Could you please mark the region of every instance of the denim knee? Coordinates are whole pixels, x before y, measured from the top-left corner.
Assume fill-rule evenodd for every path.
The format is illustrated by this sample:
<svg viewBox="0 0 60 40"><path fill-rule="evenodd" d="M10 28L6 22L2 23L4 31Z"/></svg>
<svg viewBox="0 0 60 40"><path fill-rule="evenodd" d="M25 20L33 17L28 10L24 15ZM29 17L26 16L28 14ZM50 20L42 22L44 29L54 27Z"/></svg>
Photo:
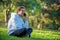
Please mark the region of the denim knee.
<svg viewBox="0 0 60 40"><path fill-rule="evenodd" d="M33 30L32 28L28 28L28 29L31 33Z"/></svg>

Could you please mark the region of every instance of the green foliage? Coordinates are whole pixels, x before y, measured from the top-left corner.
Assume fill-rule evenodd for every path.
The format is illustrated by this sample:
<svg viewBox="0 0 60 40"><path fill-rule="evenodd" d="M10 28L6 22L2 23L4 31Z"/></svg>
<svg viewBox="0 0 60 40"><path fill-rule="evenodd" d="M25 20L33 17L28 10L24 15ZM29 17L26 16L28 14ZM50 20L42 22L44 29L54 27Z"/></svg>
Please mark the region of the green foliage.
<svg viewBox="0 0 60 40"><path fill-rule="evenodd" d="M4 22L5 20L5 18L3 17L5 17L3 13L0 13L0 22Z"/></svg>
<svg viewBox="0 0 60 40"><path fill-rule="evenodd" d="M7 17L6 18L8 20L10 18L10 14L11 12L16 12L16 9L18 6L24 6L26 8L26 12L28 15L29 16L30 26L34 28L37 28L38 25L40 24L42 24L42 28L57 29L60 27L60 21L59 20L60 20L60 1L59 0L0 0L0 12L3 12L5 9L7 12L6 13L7 15L6 15ZM4 20L4 18L3 18L4 16L3 17L0 17L1 19ZM50 26L50 24L52 25ZM46 25L48 25L48 27ZM4 12L5 13L5 12ZM2 14L1 15L2 15ZM32 16L32 17L31 16Z"/></svg>

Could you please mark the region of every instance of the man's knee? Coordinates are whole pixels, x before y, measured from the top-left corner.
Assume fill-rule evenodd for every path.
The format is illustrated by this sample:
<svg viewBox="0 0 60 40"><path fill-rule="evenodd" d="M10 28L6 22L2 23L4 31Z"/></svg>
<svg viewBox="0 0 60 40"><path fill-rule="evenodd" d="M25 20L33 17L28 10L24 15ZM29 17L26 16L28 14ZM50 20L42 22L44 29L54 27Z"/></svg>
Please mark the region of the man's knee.
<svg viewBox="0 0 60 40"><path fill-rule="evenodd" d="M28 31L29 29L32 33L33 29L32 28L28 28Z"/></svg>

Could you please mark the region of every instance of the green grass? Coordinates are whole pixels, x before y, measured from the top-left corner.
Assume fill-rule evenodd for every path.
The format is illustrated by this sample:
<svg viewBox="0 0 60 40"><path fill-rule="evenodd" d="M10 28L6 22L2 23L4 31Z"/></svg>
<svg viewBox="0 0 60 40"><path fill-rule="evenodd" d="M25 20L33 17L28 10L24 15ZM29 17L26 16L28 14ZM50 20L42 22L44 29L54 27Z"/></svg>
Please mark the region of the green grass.
<svg viewBox="0 0 60 40"><path fill-rule="evenodd" d="M58 31L52 31L48 30L50 31L44 30L33 30L32 34L30 38L24 37L26 38L22 38L13 36L9 36L7 32L7 28L1 28L0 26L0 40L60 40L60 32Z"/></svg>

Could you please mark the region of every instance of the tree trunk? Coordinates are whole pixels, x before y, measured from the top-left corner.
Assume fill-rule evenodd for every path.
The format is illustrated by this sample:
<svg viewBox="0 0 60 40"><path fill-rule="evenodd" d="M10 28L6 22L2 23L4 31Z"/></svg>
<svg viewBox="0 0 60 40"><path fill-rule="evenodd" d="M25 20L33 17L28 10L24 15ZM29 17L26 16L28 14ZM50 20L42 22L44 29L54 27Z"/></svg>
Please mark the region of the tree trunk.
<svg viewBox="0 0 60 40"><path fill-rule="evenodd" d="M7 26L8 21L10 16L10 12L7 8L5 11L5 25Z"/></svg>

